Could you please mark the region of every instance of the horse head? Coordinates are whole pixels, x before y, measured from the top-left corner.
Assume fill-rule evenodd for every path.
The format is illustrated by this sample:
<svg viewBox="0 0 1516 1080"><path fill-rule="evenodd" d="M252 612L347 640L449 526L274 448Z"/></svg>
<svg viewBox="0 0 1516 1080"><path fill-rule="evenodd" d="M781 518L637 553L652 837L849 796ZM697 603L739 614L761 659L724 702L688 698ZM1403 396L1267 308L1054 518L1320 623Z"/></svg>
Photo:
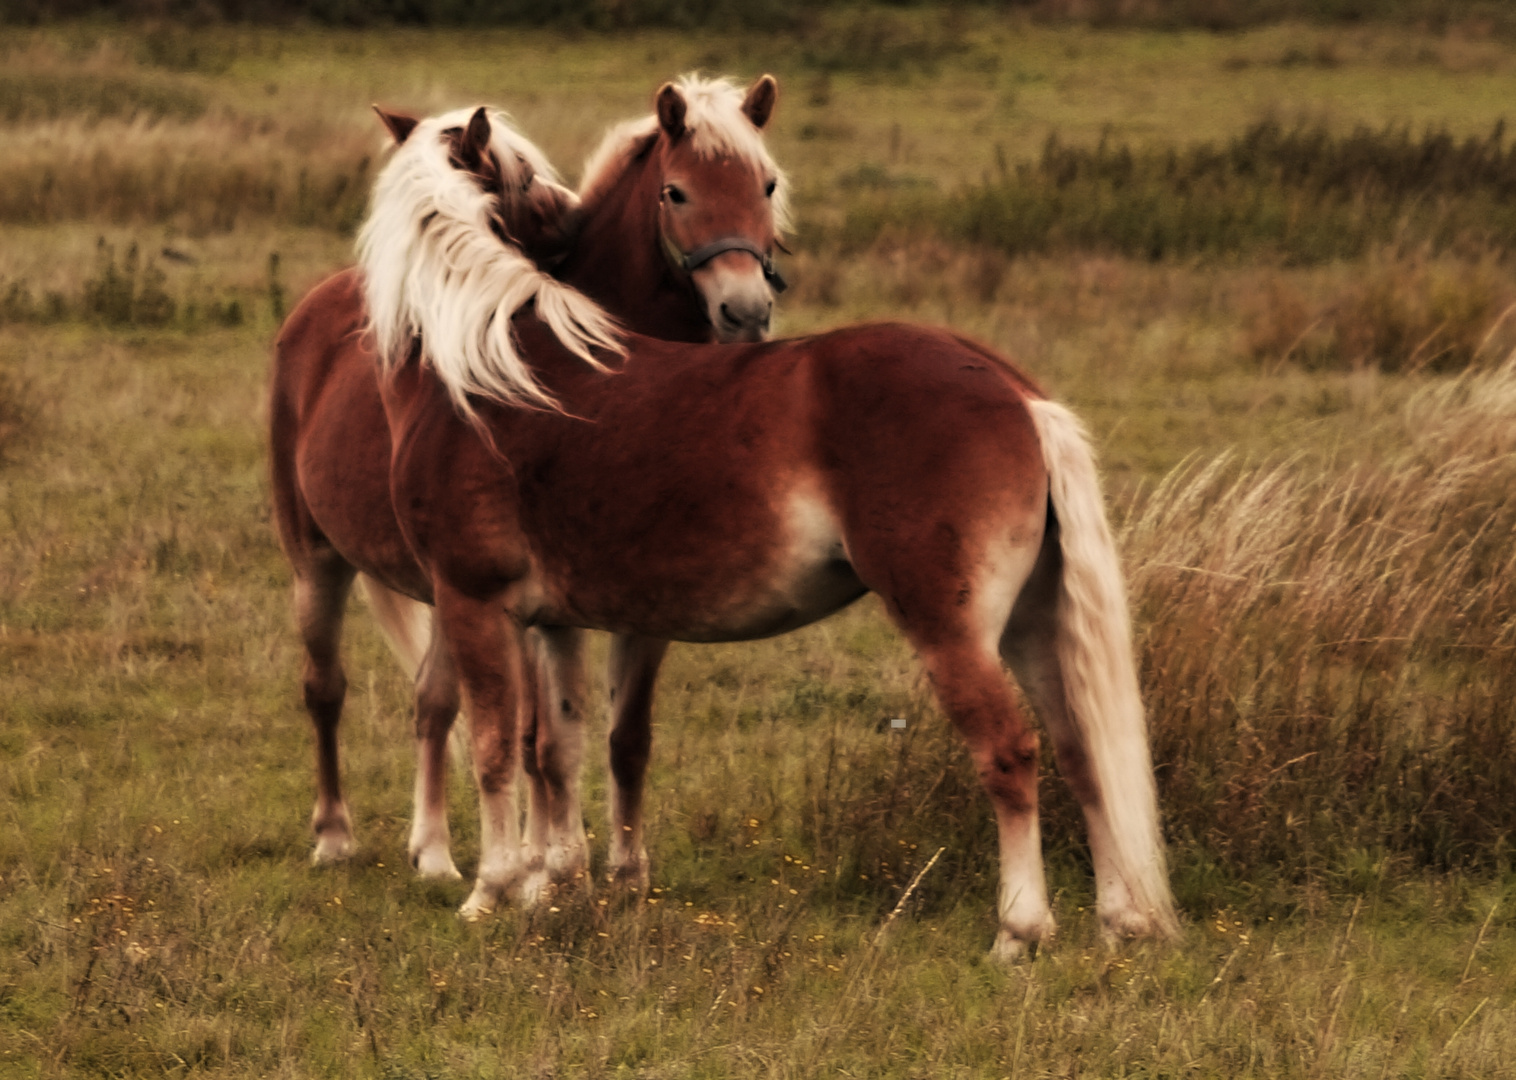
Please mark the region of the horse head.
<svg viewBox="0 0 1516 1080"><path fill-rule="evenodd" d="M708 317L720 341L755 341L768 334L775 290L784 286L772 263L777 237L775 202L782 176L762 150L762 141L743 137L746 132L713 134L686 125L690 117L689 101L679 85L667 83L656 94L656 113L663 142L663 180L659 196L660 233L668 254L678 268L688 273L706 306ZM756 135L769 122L777 96L777 83L767 74L752 84L739 109L741 120L712 110L708 125L747 123Z"/></svg>
<svg viewBox="0 0 1516 1080"><path fill-rule="evenodd" d="M614 282L607 267L598 281L594 267L576 266L568 277L580 277L591 295L619 289L628 301L626 280L637 276L675 281L683 292L676 305L688 310L691 290L700 316L695 314L697 336L727 342L761 340L769 331L774 294L786 287L773 264L773 253L788 225L786 178L769 155L762 136L777 101L777 82L764 74L745 93L725 80L686 76L657 90L653 116L616 127L586 165L582 188L584 217L593 220L601 251L623 251L639 245L605 242L602 230L629 229L639 231L647 266L619 266ZM583 251L573 258L589 261L595 255ZM666 331L657 336L684 336ZM617 306L608 295L601 301Z"/></svg>
<svg viewBox="0 0 1516 1080"><path fill-rule="evenodd" d="M472 177L477 186L493 200L489 226L501 241L518 248L541 267L551 267L571 248L579 218L577 194L559 182L556 172L539 149L497 114L493 120L483 105L469 116L467 123L446 126L439 132L447 147L449 164ZM398 145L404 144L421 120L384 111L374 107Z"/></svg>
<svg viewBox="0 0 1516 1080"><path fill-rule="evenodd" d="M503 116L480 107L420 120L379 112L398 144L377 178L369 215L359 232L357 250L365 303L381 369L389 372L404 363L416 338L421 340L421 359L436 372L462 415L474 418L473 396L552 409L555 401L517 351L511 327L514 315L532 301L537 315L565 348L595 368L604 367L602 356L622 353L616 323L591 300L543 271L542 264L568 248L578 196L559 184L545 156Z"/></svg>

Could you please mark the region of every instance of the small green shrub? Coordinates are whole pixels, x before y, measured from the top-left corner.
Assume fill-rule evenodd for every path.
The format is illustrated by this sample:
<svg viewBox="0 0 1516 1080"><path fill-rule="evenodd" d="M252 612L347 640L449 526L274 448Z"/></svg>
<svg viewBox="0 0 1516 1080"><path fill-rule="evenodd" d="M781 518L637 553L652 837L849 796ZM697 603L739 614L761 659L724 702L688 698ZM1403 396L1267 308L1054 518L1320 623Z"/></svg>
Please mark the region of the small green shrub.
<svg viewBox="0 0 1516 1080"><path fill-rule="evenodd" d="M111 325L161 326L173 320L176 308L175 302L164 290L165 275L151 260L139 268L139 248L133 242L118 269L113 247L102 238L98 245L97 276L85 283L82 296L82 309L85 315Z"/></svg>

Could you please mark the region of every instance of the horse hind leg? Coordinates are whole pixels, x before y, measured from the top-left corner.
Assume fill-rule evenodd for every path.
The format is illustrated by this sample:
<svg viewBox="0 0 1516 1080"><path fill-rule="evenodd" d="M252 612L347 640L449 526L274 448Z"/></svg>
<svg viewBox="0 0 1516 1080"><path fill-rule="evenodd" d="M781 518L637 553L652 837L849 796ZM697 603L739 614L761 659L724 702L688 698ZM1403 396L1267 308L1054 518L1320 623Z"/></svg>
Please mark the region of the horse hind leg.
<svg viewBox="0 0 1516 1080"><path fill-rule="evenodd" d="M434 632L418 671L415 688L415 729L417 764L412 825L408 843L410 864L421 878L457 881L461 877L451 854L446 802L447 748L449 735L460 708L460 692L457 672L441 635Z"/></svg>
<svg viewBox="0 0 1516 1080"><path fill-rule="evenodd" d="M644 841L643 812L646 773L651 751L651 714L657 674L668 645L664 640L618 635L612 639L610 658L611 725L608 740L610 774L612 787L608 877L613 885L635 892L645 892L649 885L649 863Z"/></svg>
<svg viewBox="0 0 1516 1080"><path fill-rule="evenodd" d="M304 703L314 728L317 766L317 797L311 820L315 840L312 861L319 865L344 861L354 853L354 841L350 815L341 791L339 753L337 735L347 685L340 659L340 637L346 600L354 577L354 568L339 556L329 550L297 569L295 591L297 619L306 655L302 683Z"/></svg>
<svg viewBox="0 0 1516 1080"><path fill-rule="evenodd" d="M891 545L873 567L875 577L896 587L880 590L887 610L920 656L938 701L965 742L995 815L999 842L999 930L991 955L1007 962L1033 950L1056 931L1043 872L1038 811L1039 740L1015 700L998 652L999 639L1015 598L1033 567L1041 534L1039 519L1018 520L1020 541L956 546L951 553L928 559L931 550L908 542Z"/></svg>
<svg viewBox="0 0 1516 1080"><path fill-rule="evenodd" d="M1000 856L999 929L991 954L999 960L1015 960L1054 934L1056 926L1049 904L1042 862L1038 802L1039 739L1016 704L998 657L976 636L917 646L938 700L965 741L996 818Z"/></svg>

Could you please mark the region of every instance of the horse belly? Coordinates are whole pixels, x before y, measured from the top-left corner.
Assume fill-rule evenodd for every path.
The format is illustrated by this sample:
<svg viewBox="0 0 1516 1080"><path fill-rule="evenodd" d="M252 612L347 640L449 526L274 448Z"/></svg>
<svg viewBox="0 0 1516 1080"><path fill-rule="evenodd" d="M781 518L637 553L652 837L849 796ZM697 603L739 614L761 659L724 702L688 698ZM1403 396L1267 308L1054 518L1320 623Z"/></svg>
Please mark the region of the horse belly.
<svg viewBox="0 0 1516 1080"><path fill-rule="evenodd" d="M733 507L727 526L643 537L619 547L609 541L602 551L616 550L615 556L575 560L552 571L550 559L538 564L543 577L522 590L523 601L537 607L528 621L555 622L666 639L697 642L751 640L785 632L824 618L866 592L846 558L837 514L813 484L795 484L761 507Z"/></svg>

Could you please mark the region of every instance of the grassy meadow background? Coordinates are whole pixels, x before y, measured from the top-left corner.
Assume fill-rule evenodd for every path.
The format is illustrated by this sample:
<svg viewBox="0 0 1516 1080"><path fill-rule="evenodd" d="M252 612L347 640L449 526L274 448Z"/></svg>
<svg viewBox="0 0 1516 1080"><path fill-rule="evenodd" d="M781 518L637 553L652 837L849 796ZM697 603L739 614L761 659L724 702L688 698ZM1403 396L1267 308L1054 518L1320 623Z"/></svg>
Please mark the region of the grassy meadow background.
<svg viewBox="0 0 1516 1080"><path fill-rule="evenodd" d="M85 22L0 30L0 841L0 1076L467 1077L1513 1077L1516 1030L1516 339L1516 43L1494 20L1266 25L1229 33L1055 24L972 9L828 11L784 31L353 30ZM1060 937L1030 963L992 966L994 834L986 801L908 654L871 600L804 632L753 645L673 648L661 683L650 790L651 895L574 897L466 926L453 914L468 886L414 882L404 859L411 779L408 687L356 601L349 621L345 767L361 855L339 870L308 867L312 760L286 570L269 517L263 432L268 348L282 312L349 254L384 141L369 102L428 112L484 100L507 108L570 178L609 122L644 112L659 82L691 68L782 82L770 145L794 179L799 222L780 325L789 334L877 316L949 323L1011 354L1091 422L1131 580L1175 888L1187 921L1177 944L1101 945L1078 812L1048 761L1043 828ZM597 866L605 851L603 723L594 724L585 785ZM460 865L471 872L476 832L471 783L455 777L452 820ZM942 848L883 947L873 943L908 882Z"/></svg>

